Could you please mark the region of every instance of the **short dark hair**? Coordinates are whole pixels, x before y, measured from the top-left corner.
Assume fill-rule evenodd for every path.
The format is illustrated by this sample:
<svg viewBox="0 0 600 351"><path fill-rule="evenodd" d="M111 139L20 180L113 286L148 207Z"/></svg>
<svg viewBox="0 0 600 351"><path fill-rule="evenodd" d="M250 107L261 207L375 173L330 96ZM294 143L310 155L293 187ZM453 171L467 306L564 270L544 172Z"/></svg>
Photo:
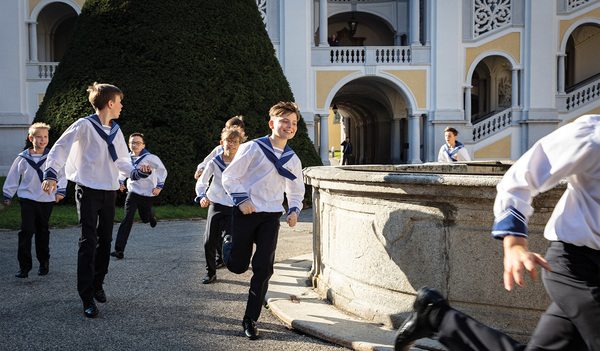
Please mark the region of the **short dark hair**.
<svg viewBox="0 0 600 351"><path fill-rule="evenodd" d="M279 117L287 115L293 113L295 113L297 117L297 121L300 121L300 113L298 105L294 102L279 102L270 109L269 114L270 118Z"/></svg>
<svg viewBox="0 0 600 351"><path fill-rule="evenodd" d="M130 135L128 140L131 140L132 137L137 137L135 136L142 138L142 142L145 144L145 138L143 134L138 132L135 132Z"/></svg>
<svg viewBox="0 0 600 351"><path fill-rule="evenodd" d="M88 87L89 96L88 98L94 109L98 110L102 110L108 103L108 101L114 100L117 95L123 100L123 94L120 89L113 85L94 82L93 85Z"/></svg>
<svg viewBox="0 0 600 351"><path fill-rule="evenodd" d="M234 126L230 127L227 127L223 128L221 135L221 140L231 139L233 138L238 139L241 143L245 142L247 137L243 134L243 130L238 126Z"/></svg>
<svg viewBox="0 0 600 351"><path fill-rule="evenodd" d="M231 118L226 122L225 127L227 128L231 127L236 126L242 129L242 132L245 128L245 123L243 120L244 117L242 115L238 115Z"/></svg>
<svg viewBox="0 0 600 351"><path fill-rule="evenodd" d="M458 135L458 131L454 128L449 126L445 128L444 132L451 132L456 136Z"/></svg>

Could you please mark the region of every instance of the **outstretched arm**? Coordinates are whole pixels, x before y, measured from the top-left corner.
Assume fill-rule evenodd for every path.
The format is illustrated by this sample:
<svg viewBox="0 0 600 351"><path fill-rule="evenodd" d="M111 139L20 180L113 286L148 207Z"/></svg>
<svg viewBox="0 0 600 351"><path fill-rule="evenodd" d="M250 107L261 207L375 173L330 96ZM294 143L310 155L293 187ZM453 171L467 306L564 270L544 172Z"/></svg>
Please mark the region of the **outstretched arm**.
<svg viewBox="0 0 600 351"><path fill-rule="evenodd" d="M552 270L549 264L539 253L534 253L528 250L528 242L527 238L518 236L507 235L503 240L504 250L504 285L506 290L511 291L515 283L522 287L526 285L523 276L523 269L528 271L531 278L536 281L538 277L536 264L547 270Z"/></svg>

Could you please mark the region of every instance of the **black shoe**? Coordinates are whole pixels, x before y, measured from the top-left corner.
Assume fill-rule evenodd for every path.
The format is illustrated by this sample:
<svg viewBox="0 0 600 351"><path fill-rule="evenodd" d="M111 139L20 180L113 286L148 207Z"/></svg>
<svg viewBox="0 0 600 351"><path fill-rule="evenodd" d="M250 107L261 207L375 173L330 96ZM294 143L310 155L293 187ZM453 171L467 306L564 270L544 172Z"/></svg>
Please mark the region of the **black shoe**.
<svg viewBox="0 0 600 351"><path fill-rule="evenodd" d="M105 303L107 300L106 295L103 289L99 289L101 290L97 290L94 294L94 299L99 302L101 303Z"/></svg>
<svg viewBox="0 0 600 351"><path fill-rule="evenodd" d="M96 304L92 301L88 303L84 303L84 313L85 317L92 318L98 317L97 316L99 312Z"/></svg>
<svg viewBox="0 0 600 351"><path fill-rule="evenodd" d="M245 336L251 340L254 340L258 338L258 334L259 334L256 326L256 322L250 318L245 316L243 320L242 325L244 329Z"/></svg>
<svg viewBox="0 0 600 351"><path fill-rule="evenodd" d="M215 266L217 270L218 269L225 267L225 265L223 261L219 261L215 262Z"/></svg>
<svg viewBox="0 0 600 351"><path fill-rule="evenodd" d="M413 310L410 315L403 323L400 327L396 335L395 342L395 351L408 351L413 343L419 339L433 336L438 330L442 319L446 311L450 308L447 301L438 291L427 287L423 287L418 290L416 299L413 305Z"/></svg>
<svg viewBox="0 0 600 351"><path fill-rule="evenodd" d="M156 227L157 223L157 219L156 217L154 208L151 209L151 214L150 225L152 228Z"/></svg>
<svg viewBox="0 0 600 351"><path fill-rule="evenodd" d="M209 284L215 281L216 279L216 274L212 274L214 275L208 275L203 279L202 283L205 284Z"/></svg>
<svg viewBox="0 0 600 351"><path fill-rule="evenodd" d="M123 259L124 257L124 252L122 251L114 251L110 253L110 256L114 257L118 259Z"/></svg>
<svg viewBox="0 0 600 351"><path fill-rule="evenodd" d="M20 278L27 278L28 276L28 270L20 269L15 275L15 277Z"/></svg>
<svg viewBox="0 0 600 351"><path fill-rule="evenodd" d="M48 274L49 272L49 263L47 260L46 262L40 263L40 266L37 274L40 276L43 276Z"/></svg>

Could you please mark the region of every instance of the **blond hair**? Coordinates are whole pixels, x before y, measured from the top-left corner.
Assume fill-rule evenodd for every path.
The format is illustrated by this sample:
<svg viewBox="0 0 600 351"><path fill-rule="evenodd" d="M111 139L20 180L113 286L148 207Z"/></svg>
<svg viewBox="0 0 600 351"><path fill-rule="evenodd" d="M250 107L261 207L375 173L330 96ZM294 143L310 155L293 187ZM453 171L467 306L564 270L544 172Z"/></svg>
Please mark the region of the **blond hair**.
<svg viewBox="0 0 600 351"><path fill-rule="evenodd" d="M42 122L36 122L29 127L28 133L30 137L34 137L33 136L38 129L43 129L50 130L51 126L47 124Z"/></svg>
<svg viewBox="0 0 600 351"><path fill-rule="evenodd" d="M221 140L234 139L238 139L242 143L246 141L247 137L243 134L243 129L237 126L233 126L231 127L227 127L223 128L221 135Z"/></svg>

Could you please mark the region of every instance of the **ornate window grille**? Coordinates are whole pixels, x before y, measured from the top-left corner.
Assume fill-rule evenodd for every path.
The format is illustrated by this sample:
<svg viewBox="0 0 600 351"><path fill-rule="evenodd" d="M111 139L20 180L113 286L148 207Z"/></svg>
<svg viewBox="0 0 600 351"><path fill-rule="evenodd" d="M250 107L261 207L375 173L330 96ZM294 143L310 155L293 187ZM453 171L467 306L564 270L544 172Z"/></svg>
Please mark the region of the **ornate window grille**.
<svg viewBox="0 0 600 351"><path fill-rule="evenodd" d="M511 4L511 0L474 0L474 24L473 22L474 38L484 34L503 27L510 24L512 19Z"/></svg>
<svg viewBox="0 0 600 351"><path fill-rule="evenodd" d="M589 2L591 1L589 0L568 0L567 9L569 11L570 11L576 8Z"/></svg>
<svg viewBox="0 0 600 351"><path fill-rule="evenodd" d="M267 0L256 0L259 11L262 19L265 26L267 25Z"/></svg>

